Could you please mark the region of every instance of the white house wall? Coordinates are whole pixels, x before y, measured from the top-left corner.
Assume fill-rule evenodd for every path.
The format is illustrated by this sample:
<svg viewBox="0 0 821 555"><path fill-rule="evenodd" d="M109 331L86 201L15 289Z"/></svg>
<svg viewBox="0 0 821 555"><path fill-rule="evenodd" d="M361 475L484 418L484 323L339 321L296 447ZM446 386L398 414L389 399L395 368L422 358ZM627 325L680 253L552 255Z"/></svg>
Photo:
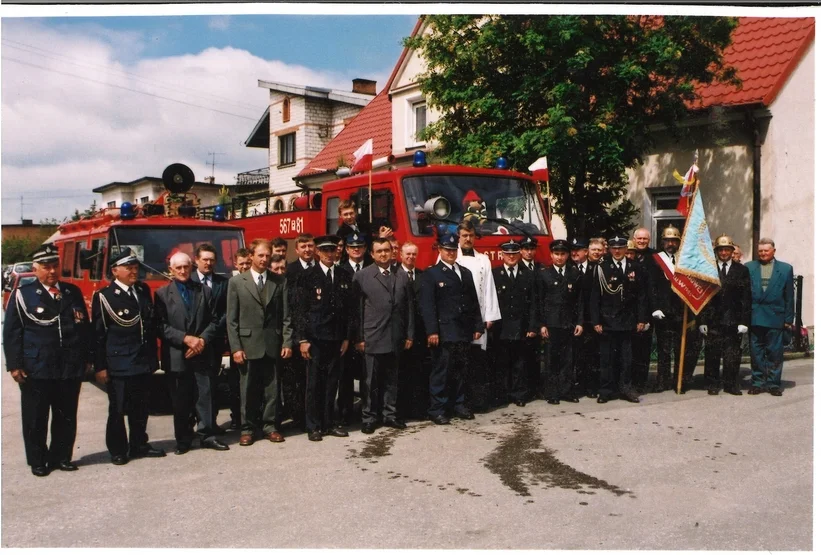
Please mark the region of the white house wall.
<svg viewBox="0 0 821 555"><path fill-rule="evenodd" d="M761 236L772 238L776 244L776 258L793 265L796 275L804 275L803 298L804 325L813 326L814 288L814 185L815 179L814 156L814 82L814 43L783 87L779 95L770 106L772 118L762 150L762 201Z"/></svg>

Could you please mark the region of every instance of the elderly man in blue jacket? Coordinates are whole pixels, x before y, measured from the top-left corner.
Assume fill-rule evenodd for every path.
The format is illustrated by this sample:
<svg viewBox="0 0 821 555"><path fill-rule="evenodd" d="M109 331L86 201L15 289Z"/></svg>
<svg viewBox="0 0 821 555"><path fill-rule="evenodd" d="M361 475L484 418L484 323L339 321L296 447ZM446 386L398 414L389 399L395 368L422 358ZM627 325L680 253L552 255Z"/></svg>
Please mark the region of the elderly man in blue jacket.
<svg viewBox="0 0 821 555"><path fill-rule="evenodd" d="M750 261L746 265L750 273L752 289L752 311L750 343L752 374L752 382L747 394L754 395L759 394L766 390L772 395L781 397L781 377L783 365L784 337L785 330L793 330L794 309L793 269L791 265L774 259L776 250L774 240L767 238L761 238L758 243L758 261Z"/></svg>

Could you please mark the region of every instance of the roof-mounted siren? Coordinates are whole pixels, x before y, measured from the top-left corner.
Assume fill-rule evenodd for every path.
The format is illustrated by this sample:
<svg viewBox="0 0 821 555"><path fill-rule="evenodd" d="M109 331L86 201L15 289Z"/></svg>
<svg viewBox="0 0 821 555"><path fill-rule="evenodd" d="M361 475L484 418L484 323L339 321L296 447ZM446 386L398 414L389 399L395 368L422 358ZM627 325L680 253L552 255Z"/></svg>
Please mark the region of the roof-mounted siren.
<svg viewBox="0 0 821 555"><path fill-rule="evenodd" d="M195 179L193 171L186 165L179 163L174 163L165 168L162 175L162 180L167 192L166 197L166 202L167 214L173 215L174 210L180 217L195 217L197 212L197 207L190 201L186 198L186 194L193 186ZM180 203L179 197L183 197Z"/></svg>

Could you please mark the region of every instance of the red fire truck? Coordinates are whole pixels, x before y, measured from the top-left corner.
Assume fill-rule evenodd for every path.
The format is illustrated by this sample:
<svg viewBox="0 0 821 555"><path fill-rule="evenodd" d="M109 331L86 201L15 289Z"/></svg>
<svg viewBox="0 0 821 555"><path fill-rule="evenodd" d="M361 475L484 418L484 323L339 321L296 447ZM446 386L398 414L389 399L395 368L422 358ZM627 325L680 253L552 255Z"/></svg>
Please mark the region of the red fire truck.
<svg viewBox="0 0 821 555"><path fill-rule="evenodd" d="M166 169L162 177L167 191L153 203L135 206L127 202L116 208L103 209L90 217L62 224L49 240L58 246L61 265L60 280L80 286L89 307L94 291L107 285L111 277L108 261L123 248L129 248L140 260L140 280L144 281L154 290L168 283L168 260L176 251L183 251L193 257L194 251L200 244L209 243L215 246L217 253L215 272L228 276L232 273L234 252L245 245L242 227L221 221L197 219L197 198L188 192L194 180L191 170L180 164L173 164ZM224 219L217 210L216 220Z"/></svg>
<svg viewBox="0 0 821 555"><path fill-rule="evenodd" d="M478 238L475 247L488 255L494 265L501 263L499 245L507 240L532 236L538 239L537 260L549 262L549 213L539 194L538 184L531 176L505 169L507 163L501 158L495 170L453 165L427 165L423 151L414 154L413 166L344 177L324 184L321 191L302 190L292 210L274 212L270 194L234 200L227 212L244 231L247 244L256 238L283 237L292 247L294 238L301 233L310 233L315 236L335 233L339 227L338 208L341 201L349 199L355 202L359 221L372 221L375 227L382 225L392 228L399 242L411 241L419 247L418 266L423 269L437 261L436 241L443 232L454 231L467 212L477 225ZM293 249L289 249L289 259L294 257Z"/></svg>

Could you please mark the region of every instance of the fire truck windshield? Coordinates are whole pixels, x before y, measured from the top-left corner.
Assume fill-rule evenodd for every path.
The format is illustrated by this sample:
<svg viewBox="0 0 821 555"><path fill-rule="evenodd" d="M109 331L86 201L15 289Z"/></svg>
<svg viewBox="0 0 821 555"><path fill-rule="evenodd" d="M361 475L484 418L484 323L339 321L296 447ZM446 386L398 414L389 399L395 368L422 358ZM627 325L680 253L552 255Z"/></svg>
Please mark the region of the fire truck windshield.
<svg viewBox="0 0 821 555"><path fill-rule="evenodd" d="M128 247L140 260L140 280L164 279L162 273L168 274L169 268L169 259L174 253L181 251L190 255L193 263L195 249L201 244L208 243L216 248L216 263L214 269L216 273L230 276L233 265L233 255L242 245L242 230L206 228L186 228L118 227L112 229L111 246L112 251L108 260L119 252L119 248Z"/></svg>
<svg viewBox="0 0 821 555"><path fill-rule="evenodd" d="M531 183L521 179L491 176L445 175L407 176L403 181L405 195L412 232L416 235L432 235L437 225L454 226L464 219L471 219L477 227L477 231L483 234L544 235L549 234L543 218L540 200ZM449 202L450 214L437 220L424 211L426 201L442 196Z"/></svg>

